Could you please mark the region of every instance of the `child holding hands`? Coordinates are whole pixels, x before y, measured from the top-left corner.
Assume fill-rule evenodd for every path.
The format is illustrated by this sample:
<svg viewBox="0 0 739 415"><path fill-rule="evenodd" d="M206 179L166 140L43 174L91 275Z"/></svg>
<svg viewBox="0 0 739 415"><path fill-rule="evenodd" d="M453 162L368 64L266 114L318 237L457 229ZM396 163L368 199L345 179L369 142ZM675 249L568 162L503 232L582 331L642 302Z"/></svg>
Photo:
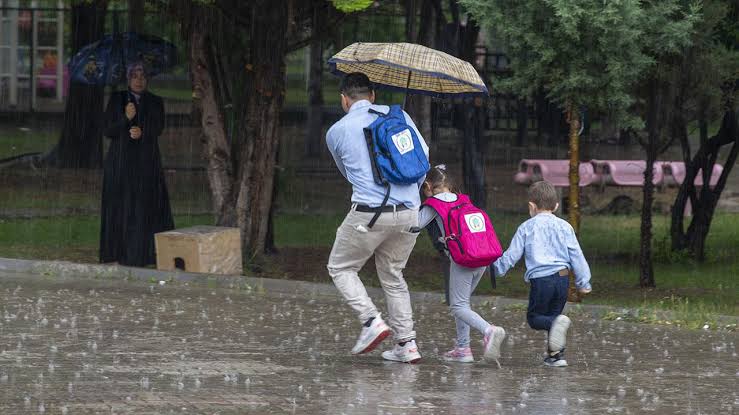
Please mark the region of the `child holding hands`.
<svg viewBox="0 0 739 415"><path fill-rule="evenodd" d="M540 181L531 185L528 191L529 198L528 207L531 218L519 226L508 248L499 259L492 264L491 269L495 276L504 276L524 255L526 267L524 278L530 285L530 290L527 320L530 327L536 330L546 330L548 334L548 348L544 364L551 367L563 367L567 365L564 355L567 332L571 323L570 319L562 313L568 297L569 273L574 271L576 288L581 295L591 292L590 270L571 225L553 214L559 206L557 191L550 182Z"/></svg>
<svg viewBox="0 0 739 415"><path fill-rule="evenodd" d="M483 335L483 356L487 359L497 360L500 356L500 346L506 334L502 327L492 325L470 308L470 298L485 272L490 261L500 256L501 249L490 223L485 221L486 216L471 204L469 197L459 192L444 165L439 165L432 168L428 173L421 189L427 198L419 212L419 226L423 228L430 224L437 227L446 246L445 250L450 259L449 304L451 313L455 320L457 335L455 347L443 355L442 359L449 362L469 363L474 361L470 345L470 327L474 328ZM486 258L485 262L473 264L470 258L472 251ZM464 251L463 244L472 240L474 246L466 246L468 257L458 256L455 261L455 254ZM449 243L459 245L455 252L450 252ZM455 217L454 211L467 213L457 213L462 217ZM453 227L450 221L455 222Z"/></svg>

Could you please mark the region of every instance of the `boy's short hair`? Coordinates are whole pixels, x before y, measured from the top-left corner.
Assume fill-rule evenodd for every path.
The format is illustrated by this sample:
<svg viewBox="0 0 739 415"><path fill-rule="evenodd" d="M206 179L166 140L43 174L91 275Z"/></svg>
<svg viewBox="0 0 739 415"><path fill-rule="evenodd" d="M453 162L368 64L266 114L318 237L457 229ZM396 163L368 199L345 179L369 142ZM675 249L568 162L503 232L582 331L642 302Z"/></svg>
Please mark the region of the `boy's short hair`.
<svg viewBox="0 0 739 415"><path fill-rule="evenodd" d="M354 100L360 97L368 96L374 90L374 86L365 73L358 72L350 73L344 76L340 83L339 88L340 93Z"/></svg>
<svg viewBox="0 0 739 415"><path fill-rule="evenodd" d="M528 192L529 201L534 203L538 209L554 211L557 206L559 198L556 188L552 184L547 181L539 181L534 183L529 187Z"/></svg>

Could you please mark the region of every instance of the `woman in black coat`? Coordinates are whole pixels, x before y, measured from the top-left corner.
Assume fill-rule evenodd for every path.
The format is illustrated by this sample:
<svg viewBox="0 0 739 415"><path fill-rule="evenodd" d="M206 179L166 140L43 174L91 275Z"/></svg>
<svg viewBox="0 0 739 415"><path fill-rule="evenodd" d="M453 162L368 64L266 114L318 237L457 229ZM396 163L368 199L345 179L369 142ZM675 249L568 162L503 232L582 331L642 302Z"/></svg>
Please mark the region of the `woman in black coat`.
<svg viewBox="0 0 739 415"><path fill-rule="evenodd" d="M143 266L155 263L154 234L174 228L169 199L162 167L158 139L166 123L162 99L146 91L147 79L143 64L132 64L127 69L128 90L113 93L108 103L105 114L105 135L112 140L104 164L104 173L101 215L100 262L106 263L117 262L124 265Z"/></svg>

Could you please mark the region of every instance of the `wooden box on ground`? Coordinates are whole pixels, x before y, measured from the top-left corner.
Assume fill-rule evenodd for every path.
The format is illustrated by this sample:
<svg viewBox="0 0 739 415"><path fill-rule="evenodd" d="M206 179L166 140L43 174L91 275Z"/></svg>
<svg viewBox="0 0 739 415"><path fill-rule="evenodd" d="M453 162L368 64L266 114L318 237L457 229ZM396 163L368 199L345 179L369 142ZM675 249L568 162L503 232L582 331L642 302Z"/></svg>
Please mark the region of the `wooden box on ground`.
<svg viewBox="0 0 739 415"><path fill-rule="evenodd" d="M240 233L238 228L207 226L197 226L188 228L174 230L155 234L157 269L170 271L180 269L190 272L233 275L242 273L242 263Z"/></svg>

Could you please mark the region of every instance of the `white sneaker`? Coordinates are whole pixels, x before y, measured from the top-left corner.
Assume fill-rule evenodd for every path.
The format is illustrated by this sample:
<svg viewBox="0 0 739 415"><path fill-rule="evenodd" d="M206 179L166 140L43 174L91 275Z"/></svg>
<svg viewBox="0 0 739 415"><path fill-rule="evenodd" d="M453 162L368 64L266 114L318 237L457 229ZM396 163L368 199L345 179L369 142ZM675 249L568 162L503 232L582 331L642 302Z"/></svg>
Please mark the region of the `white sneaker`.
<svg viewBox="0 0 739 415"><path fill-rule="evenodd" d="M474 362L474 358L470 347L461 348L456 346L455 348L447 352L442 355L442 360L447 362L470 363Z"/></svg>
<svg viewBox="0 0 739 415"><path fill-rule="evenodd" d="M384 351L381 356L386 360L407 363L417 363L422 358L418 350L415 340L410 340L403 346L396 344L392 350Z"/></svg>
<svg viewBox="0 0 739 415"><path fill-rule="evenodd" d="M490 330L486 334L483 339L484 358L497 360L500 356L500 347L506 335L505 331L502 327L496 326L492 326Z"/></svg>
<svg viewBox="0 0 739 415"><path fill-rule="evenodd" d="M351 353L355 355L369 352L373 350L386 338L391 334L391 330L381 317L379 313L372 321L370 327L362 326L362 329L355 345L352 349Z"/></svg>
<svg viewBox="0 0 739 415"><path fill-rule="evenodd" d="M566 340L567 332L572 321L565 315L559 315L554 320L548 334L548 346L550 352L558 352L564 349L566 345Z"/></svg>

